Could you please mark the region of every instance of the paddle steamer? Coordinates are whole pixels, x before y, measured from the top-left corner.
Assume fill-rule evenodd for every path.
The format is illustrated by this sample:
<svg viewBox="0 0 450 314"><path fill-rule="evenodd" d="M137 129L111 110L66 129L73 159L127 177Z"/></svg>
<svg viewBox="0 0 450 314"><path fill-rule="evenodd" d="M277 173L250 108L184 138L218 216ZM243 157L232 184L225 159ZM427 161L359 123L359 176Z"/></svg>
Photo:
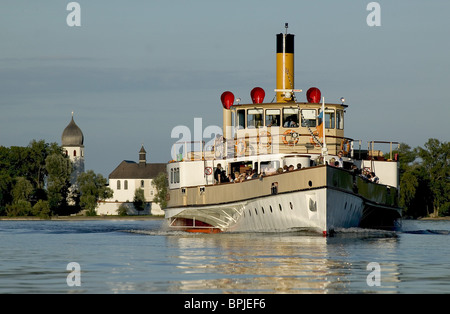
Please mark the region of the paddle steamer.
<svg viewBox="0 0 450 314"><path fill-rule="evenodd" d="M202 143L195 149L184 149L183 155L167 164L167 172L169 184L168 203L165 213L170 228L194 232L278 232L302 230L311 230L326 235L340 228L362 227L367 228L393 228L401 215L398 200L399 175L397 155L392 153L399 143L390 141L377 142L371 140L365 148L360 141L344 136L344 117L348 107L343 99L337 103L326 103L319 89L314 87L308 89L305 102L299 102L296 95L302 91L294 88L294 35L288 33L286 24L286 31L276 35L276 97L270 102L264 102L265 92L260 86L251 90L252 104L237 104L233 92L225 91L221 97L223 108L223 135L216 138L213 145L207 147ZM389 146L389 153L383 154L375 145ZM370 173L376 173L377 183L370 179ZM190 142L185 147L192 146Z"/></svg>

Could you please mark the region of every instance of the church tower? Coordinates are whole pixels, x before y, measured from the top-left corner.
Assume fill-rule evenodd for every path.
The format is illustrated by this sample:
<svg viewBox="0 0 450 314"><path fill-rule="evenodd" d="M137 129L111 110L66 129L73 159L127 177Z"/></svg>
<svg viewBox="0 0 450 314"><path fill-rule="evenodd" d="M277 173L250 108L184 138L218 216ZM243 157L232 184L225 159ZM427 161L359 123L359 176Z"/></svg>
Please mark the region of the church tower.
<svg viewBox="0 0 450 314"><path fill-rule="evenodd" d="M61 140L63 151L70 159L73 163L74 167L74 170L71 177L71 182L72 186L75 186L78 175L84 172L84 138L83 134L81 130L74 121L73 112L72 113L72 117L70 122L64 130L62 134Z"/></svg>

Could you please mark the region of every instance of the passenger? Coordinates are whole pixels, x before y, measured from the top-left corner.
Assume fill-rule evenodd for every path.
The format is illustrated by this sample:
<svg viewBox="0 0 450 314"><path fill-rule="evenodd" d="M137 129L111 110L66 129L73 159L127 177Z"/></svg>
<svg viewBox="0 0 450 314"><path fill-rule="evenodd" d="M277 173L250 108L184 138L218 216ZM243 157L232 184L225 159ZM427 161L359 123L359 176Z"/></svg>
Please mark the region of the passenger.
<svg viewBox="0 0 450 314"><path fill-rule="evenodd" d="M329 160L329 165L334 167L335 165L335 158L334 157Z"/></svg>
<svg viewBox="0 0 450 314"><path fill-rule="evenodd" d="M376 173L372 172L370 173L371 177L371 181L375 183L379 183L379 178L374 174Z"/></svg>
<svg viewBox="0 0 450 314"><path fill-rule="evenodd" d="M277 169L277 173L279 174L283 173L283 167L282 169L281 167Z"/></svg>
<svg viewBox="0 0 450 314"><path fill-rule="evenodd" d="M292 165L291 164L288 168L288 170L289 172L294 170L294 166Z"/></svg>
<svg viewBox="0 0 450 314"><path fill-rule="evenodd" d="M234 183L236 183L240 182L239 179L240 173L239 172L235 172L234 175Z"/></svg>
<svg viewBox="0 0 450 314"><path fill-rule="evenodd" d="M297 166L297 170L301 169L302 165L301 167L301 163L298 163Z"/></svg>
<svg viewBox="0 0 450 314"><path fill-rule="evenodd" d="M228 177L226 174L225 170L224 169L221 173L221 178L220 182L222 183L227 182L229 182Z"/></svg>
<svg viewBox="0 0 450 314"><path fill-rule="evenodd" d="M234 182L234 180L232 174L230 174L232 173L228 174L228 182L232 182L230 183Z"/></svg>
<svg viewBox="0 0 450 314"><path fill-rule="evenodd" d="M337 160L339 163L339 167L343 168L344 167L344 163L342 158L343 154L342 150L341 152L340 150L338 153L338 160Z"/></svg>
<svg viewBox="0 0 450 314"><path fill-rule="evenodd" d="M251 175L251 179L255 179L258 178L258 175L255 169L253 169Z"/></svg>
<svg viewBox="0 0 450 314"><path fill-rule="evenodd" d="M216 183L221 183L222 169L221 165L222 164L218 163L216 169L214 173L214 178Z"/></svg>
<svg viewBox="0 0 450 314"><path fill-rule="evenodd" d="M366 169L363 169L361 176L363 179L368 180L370 181L371 177L369 170L365 168Z"/></svg>
<svg viewBox="0 0 450 314"><path fill-rule="evenodd" d="M361 174L361 172L356 165L353 164L351 167L351 171L354 173L352 174L359 175Z"/></svg>
<svg viewBox="0 0 450 314"><path fill-rule="evenodd" d="M288 166L286 165L284 165L283 170L283 172L287 172L288 170Z"/></svg>

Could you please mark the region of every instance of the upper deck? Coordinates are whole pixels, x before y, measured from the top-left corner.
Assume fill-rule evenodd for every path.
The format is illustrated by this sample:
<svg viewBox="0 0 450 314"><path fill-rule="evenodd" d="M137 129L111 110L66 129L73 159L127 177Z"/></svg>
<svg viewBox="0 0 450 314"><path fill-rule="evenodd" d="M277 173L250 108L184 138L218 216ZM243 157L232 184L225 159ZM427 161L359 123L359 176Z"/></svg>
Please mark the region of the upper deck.
<svg viewBox="0 0 450 314"><path fill-rule="evenodd" d="M344 137L344 116L346 105L342 104L324 104L325 114L321 115L322 109L322 104L312 103L285 102L281 103L268 103L237 105L231 107L232 125L224 125L224 128L232 128L223 132L229 136L223 140L227 143L226 157L251 156L261 154L321 154L325 146L329 154L335 155L341 150L348 154L350 147L350 139ZM230 134L234 143L230 143Z"/></svg>

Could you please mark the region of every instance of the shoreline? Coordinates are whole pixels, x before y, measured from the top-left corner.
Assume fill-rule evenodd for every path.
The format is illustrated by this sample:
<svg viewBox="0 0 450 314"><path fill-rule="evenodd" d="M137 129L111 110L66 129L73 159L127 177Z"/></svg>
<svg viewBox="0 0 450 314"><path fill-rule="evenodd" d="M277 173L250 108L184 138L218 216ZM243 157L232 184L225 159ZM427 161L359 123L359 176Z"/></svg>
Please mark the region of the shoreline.
<svg viewBox="0 0 450 314"><path fill-rule="evenodd" d="M141 215L143 216L137 215L128 216L108 215L102 216L59 216L47 218L43 218L31 216L15 217L6 217L1 216L0 221L50 221L54 220L57 221L72 220L74 221L81 220L79 221L86 220L90 221L95 220L160 220L164 219L164 215Z"/></svg>
<svg viewBox="0 0 450 314"><path fill-rule="evenodd" d="M43 218L32 216L14 217L0 216L0 221L53 221L51 220L59 221L70 220L77 221L77 220L81 221L85 220L89 221L96 220L160 220L164 219L164 215L131 215L127 216L109 215L100 215L96 216L58 216L47 218ZM441 221L450 221L450 216L445 216L443 217L427 217L411 218L406 217L402 220L418 220Z"/></svg>

